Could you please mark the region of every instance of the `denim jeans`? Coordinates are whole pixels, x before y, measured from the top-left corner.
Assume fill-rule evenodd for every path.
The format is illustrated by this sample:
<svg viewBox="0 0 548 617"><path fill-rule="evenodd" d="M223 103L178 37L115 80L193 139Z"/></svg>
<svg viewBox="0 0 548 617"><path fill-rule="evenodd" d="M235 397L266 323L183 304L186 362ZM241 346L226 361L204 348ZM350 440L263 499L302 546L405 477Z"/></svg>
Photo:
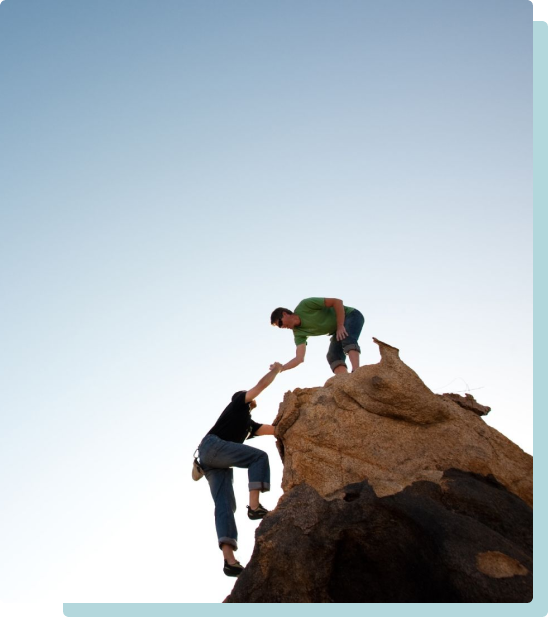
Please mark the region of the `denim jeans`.
<svg viewBox="0 0 548 617"><path fill-rule="evenodd" d="M233 467L248 468L249 490L259 489L262 493L270 490L270 472L268 456L264 451L242 444L223 440L215 435L208 434L202 441L199 447L199 458L205 473L215 505L215 523L219 545L226 543L237 549L237 529L234 516L236 509L236 503L233 488Z"/></svg>
<svg viewBox="0 0 548 617"><path fill-rule="evenodd" d="M355 309L345 316L344 326L347 332L347 337L340 341L336 341L336 333L331 337L329 349L326 357L332 370L341 365L346 366L345 355L351 350L355 350L361 353L361 350L358 344L358 340L364 323L364 318L360 311Z"/></svg>

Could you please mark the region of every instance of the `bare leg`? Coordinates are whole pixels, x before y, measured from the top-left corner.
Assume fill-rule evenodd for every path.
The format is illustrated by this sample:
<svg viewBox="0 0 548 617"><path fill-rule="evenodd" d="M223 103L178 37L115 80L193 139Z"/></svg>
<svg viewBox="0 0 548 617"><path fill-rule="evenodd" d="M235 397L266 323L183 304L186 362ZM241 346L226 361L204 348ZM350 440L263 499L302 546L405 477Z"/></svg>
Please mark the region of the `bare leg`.
<svg viewBox="0 0 548 617"><path fill-rule="evenodd" d="M252 489L254 490L250 490L249 505L249 506L252 510L256 510L258 508L259 504L259 497L260 493L259 489Z"/></svg>
<svg viewBox="0 0 548 617"><path fill-rule="evenodd" d="M360 353L356 350L351 350L348 352L348 356L350 360L352 366L352 370L355 371L360 365Z"/></svg>
<svg viewBox="0 0 548 617"><path fill-rule="evenodd" d="M222 550L224 559L226 560L228 564L232 565L237 562L236 558L235 558L233 546L229 545L230 544L223 543L222 546Z"/></svg>
<svg viewBox="0 0 548 617"><path fill-rule="evenodd" d="M341 374L348 373L347 367L344 365L339 365L333 370L334 374Z"/></svg>

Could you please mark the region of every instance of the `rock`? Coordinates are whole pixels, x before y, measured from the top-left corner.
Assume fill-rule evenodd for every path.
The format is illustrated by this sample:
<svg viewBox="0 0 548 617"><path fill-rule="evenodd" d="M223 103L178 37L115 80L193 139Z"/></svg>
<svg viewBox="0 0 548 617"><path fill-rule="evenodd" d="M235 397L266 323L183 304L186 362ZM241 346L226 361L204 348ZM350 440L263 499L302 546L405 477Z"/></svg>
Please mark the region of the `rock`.
<svg viewBox="0 0 548 617"><path fill-rule="evenodd" d="M374 339L381 349L380 363L362 367L352 374L334 376L322 387L296 390L285 395L275 422L278 448L284 464L282 486L284 493L275 510L265 517L257 531L254 555L225 602L529 602L532 598L532 457L483 421L478 412L488 410L470 397L439 396L430 391L414 371L401 361L398 349Z"/></svg>
<svg viewBox="0 0 548 617"><path fill-rule="evenodd" d="M306 483L297 486L281 499L277 508L265 518L256 533L256 546L249 564L240 576L226 602L310 602L401 603L452 602L529 602L532 598L532 509L494 480L456 470L446 470L440 483L418 481L393 496L378 497L367 481L345 487L343 499L327 500Z"/></svg>
<svg viewBox="0 0 548 617"><path fill-rule="evenodd" d="M460 394L450 393L444 393L442 396L447 398L455 402L465 409L467 409L475 413L480 416L486 415L491 411L491 407L480 405L470 393L466 393L464 398Z"/></svg>
<svg viewBox="0 0 548 617"><path fill-rule="evenodd" d="M353 374L333 376L323 387L296 390L285 395L275 422L279 448L284 464L282 487L285 493L305 481L323 496L332 498L347 484L367 479L379 497L392 494L419 480L440 481L445 469L454 468L487 476L492 475L509 490L532 506L533 493L532 476L532 457L497 431L489 426L475 413L446 397L437 395L428 389L416 373L402 362L397 349L374 339L380 347L381 363L361 367Z"/></svg>

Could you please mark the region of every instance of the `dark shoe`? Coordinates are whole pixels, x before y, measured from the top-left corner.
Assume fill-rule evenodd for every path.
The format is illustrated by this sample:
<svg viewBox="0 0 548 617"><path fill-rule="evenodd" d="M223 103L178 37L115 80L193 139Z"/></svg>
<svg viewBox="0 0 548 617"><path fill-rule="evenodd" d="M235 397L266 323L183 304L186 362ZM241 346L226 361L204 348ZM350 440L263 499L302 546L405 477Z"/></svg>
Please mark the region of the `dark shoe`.
<svg viewBox="0 0 548 617"><path fill-rule="evenodd" d="M228 564L227 560L224 560L224 566L223 571L225 575L233 577L238 577L245 568L237 561L233 564Z"/></svg>
<svg viewBox="0 0 548 617"><path fill-rule="evenodd" d="M248 518L252 520L257 520L262 519L265 515L269 513L270 512L259 503L259 505L257 509L254 510L250 508L252 507L247 506L248 512Z"/></svg>

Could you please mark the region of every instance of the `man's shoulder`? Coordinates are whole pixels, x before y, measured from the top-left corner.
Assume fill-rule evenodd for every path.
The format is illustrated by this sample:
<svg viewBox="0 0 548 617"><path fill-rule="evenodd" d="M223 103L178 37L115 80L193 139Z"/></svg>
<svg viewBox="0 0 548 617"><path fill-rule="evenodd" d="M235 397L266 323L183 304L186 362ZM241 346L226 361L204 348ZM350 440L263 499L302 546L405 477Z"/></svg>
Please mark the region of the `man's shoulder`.
<svg viewBox="0 0 548 617"><path fill-rule="evenodd" d="M308 336L299 332L297 332L295 328L293 331L294 341L296 346L298 346L302 344L306 344Z"/></svg>
<svg viewBox="0 0 548 617"><path fill-rule="evenodd" d="M301 309L316 310L325 308L325 297L310 297L300 301L296 308L294 312L297 313Z"/></svg>
<svg viewBox="0 0 548 617"><path fill-rule="evenodd" d="M241 390L236 392L232 395L231 402L235 403L238 402L245 401L245 396L248 392L245 390Z"/></svg>
<svg viewBox="0 0 548 617"><path fill-rule="evenodd" d="M232 409L239 411L245 408L247 410L249 404L245 400L247 392L246 390L242 390L235 393L232 398L231 405Z"/></svg>

